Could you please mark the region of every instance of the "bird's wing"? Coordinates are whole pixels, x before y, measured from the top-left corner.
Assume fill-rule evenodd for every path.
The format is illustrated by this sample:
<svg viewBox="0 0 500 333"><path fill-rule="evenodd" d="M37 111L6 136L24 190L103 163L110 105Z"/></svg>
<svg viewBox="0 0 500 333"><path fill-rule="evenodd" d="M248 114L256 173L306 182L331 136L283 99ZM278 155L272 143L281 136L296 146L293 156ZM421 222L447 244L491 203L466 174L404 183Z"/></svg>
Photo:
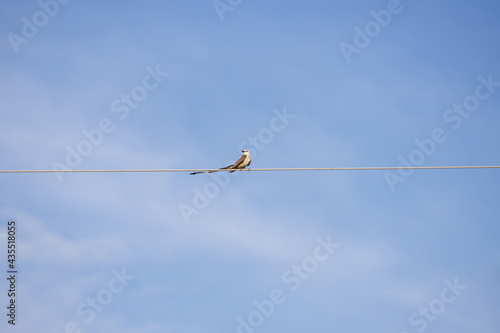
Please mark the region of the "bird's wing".
<svg viewBox="0 0 500 333"><path fill-rule="evenodd" d="M237 168L245 161L246 155L242 155L231 167L232 168Z"/></svg>

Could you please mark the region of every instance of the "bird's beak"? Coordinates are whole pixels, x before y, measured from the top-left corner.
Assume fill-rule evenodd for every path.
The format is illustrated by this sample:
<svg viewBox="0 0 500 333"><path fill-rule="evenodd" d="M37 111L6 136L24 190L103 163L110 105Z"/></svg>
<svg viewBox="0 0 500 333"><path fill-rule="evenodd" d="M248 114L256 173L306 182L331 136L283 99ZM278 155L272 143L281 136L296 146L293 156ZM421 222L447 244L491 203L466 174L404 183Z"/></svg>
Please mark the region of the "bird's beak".
<svg viewBox="0 0 500 333"><path fill-rule="evenodd" d="M244 152L244 150L240 151L243 152Z"/></svg>

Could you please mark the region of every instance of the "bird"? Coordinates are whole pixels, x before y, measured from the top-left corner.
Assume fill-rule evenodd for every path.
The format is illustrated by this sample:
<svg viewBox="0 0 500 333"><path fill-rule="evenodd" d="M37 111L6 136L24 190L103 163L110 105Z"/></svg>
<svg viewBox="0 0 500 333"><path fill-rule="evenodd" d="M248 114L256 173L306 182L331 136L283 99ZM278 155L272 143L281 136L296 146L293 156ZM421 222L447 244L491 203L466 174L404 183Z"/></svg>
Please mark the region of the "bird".
<svg viewBox="0 0 500 333"><path fill-rule="evenodd" d="M189 174L193 175L203 173L210 173L222 170L223 169L243 169L251 164L251 156L249 151L247 150L242 150L243 155L233 164L219 169L217 170L212 170L204 171L192 172ZM229 172L231 173L237 170L230 170Z"/></svg>

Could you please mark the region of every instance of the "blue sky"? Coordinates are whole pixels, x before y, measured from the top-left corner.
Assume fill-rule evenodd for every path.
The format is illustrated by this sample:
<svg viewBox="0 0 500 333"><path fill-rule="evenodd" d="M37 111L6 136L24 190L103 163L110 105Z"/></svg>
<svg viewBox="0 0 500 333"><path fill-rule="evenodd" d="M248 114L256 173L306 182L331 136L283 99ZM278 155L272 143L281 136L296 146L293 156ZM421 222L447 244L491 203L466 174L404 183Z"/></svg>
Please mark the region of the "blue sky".
<svg viewBox="0 0 500 333"><path fill-rule="evenodd" d="M495 1L312 1L308 2L220 0L217 11L212 1L22 1L1 1L0 18L0 97L0 143L1 169L149 169L218 168L239 157L241 148L253 152L252 168L400 166L499 165L500 51L500 4ZM1 283L2 332L242 332L455 332L498 332L500 325L499 174L498 170L463 170L266 172L248 172L191 176L186 173L127 173L5 174L0 175L0 238L5 276L7 221L17 222L18 271L16 327L6 323L7 281Z"/></svg>

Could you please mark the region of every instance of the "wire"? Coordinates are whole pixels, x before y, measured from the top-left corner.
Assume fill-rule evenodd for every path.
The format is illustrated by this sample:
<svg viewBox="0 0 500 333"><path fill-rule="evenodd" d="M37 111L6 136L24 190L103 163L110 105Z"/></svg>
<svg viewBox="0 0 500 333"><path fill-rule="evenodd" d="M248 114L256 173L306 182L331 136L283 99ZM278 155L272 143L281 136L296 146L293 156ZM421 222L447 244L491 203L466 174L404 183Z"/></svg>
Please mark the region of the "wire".
<svg viewBox="0 0 500 333"><path fill-rule="evenodd" d="M135 173L155 173L178 172L190 172L241 171L310 171L358 171L381 170L397 170L420 169L493 169L500 168L500 166L419 166L415 167L344 167L322 168L268 168L246 169L110 169L78 170L9 170L0 170L0 173Z"/></svg>

